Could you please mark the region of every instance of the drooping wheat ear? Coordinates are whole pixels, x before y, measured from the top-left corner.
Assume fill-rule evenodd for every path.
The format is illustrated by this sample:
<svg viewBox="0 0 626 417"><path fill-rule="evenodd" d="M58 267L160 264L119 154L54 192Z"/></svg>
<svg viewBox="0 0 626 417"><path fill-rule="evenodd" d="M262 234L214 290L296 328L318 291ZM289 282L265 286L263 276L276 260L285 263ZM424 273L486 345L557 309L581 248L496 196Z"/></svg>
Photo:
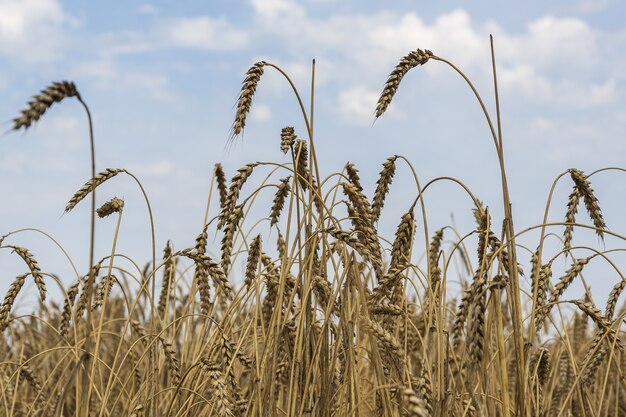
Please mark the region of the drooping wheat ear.
<svg viewBox="0 0 626 417"><path fill-rule="evenodd" d="M435 289L439 283L441 279L441 269L439 266L439 255L441 251L441 246L443 238L444 229L443 228L435 232L430 245L428 254L430 263L430 275L429 279L431 287Z"/></svg>
<svg viewBox="0 0 626 417"><path fill-rule="evenodd" d="M552 416L556 416L561 405L563 398L568 392L572 383L572 368L567 352L562 352L558 362L557 377L557 383L554 389L551 400L550 410L547 415Z"/></svg>
<svg viewBox="0 0 626 417"><path fill-rule="evenodd" d="M581 381L583 387L587 387L591 390L593 390L596 384L594 383L597 372L605 357L607 353L605 349L598 349L588 360L588 364L586 369L582 376Z"/></svg>
<svg viewBox="0 0 626 417"><path fill-rule="evenodd" d="M471 286L465 290L457 308L453 325L452 329L452 333L453 345L455 349L459 349L461 345L463 333L467 319L470 307L470 301L472 297L472 293Z"/></svg>
<svg viewBox="0 0 626 417"><path fill-rule="evenodd" d="M471 288L473 288L472 293L471 306L471 314L468 327L468 334L467 338L469 347L469 356L468 365L470 369L474 366L479 365L482 360L484 351L485 327L486 297L485 282L485 278L480 278L474 281Z"/></svg>
<svg viewBox="0 0 626 417"><path fill-rule="evenodd" d="M91 308L93 310L101 307L104 301L108 296L114 284L117 280L114 275L108 275L103 277L98 285L93 304Z"/></svg>
<svg viewBox="0 0 626 417"><path fill-rule="evenodd" d="M306 191L309 185L308 155L308 150L306 141L300 139L295 141L294 148L295 169L296 177L301 188Z"/></svg>
<svg viewBox="0 0 626 417"><path fill-rule="evenodd" d="M255 237L250 245L246 267L245 277L244 281L246 288L250 288L252 284L255 279L261 252L261 248L262 240L260 234Z"/></svg>
<svg viewBox="0 0 626 417"><path fill-rule="evenodd" d="M219 192L220 202L220 208L223 209L226 203L228 194L226 179L225 173L223 167L221 163L216 163L214 167L214 171L217 185L217 188Z"/></svg>
<svg viewBox="0 0 626 417"><path fill-rule="evenodd" d="M25 278L31 273L26 273L17 276L10 286L0 307L0 333L4 331L9 323L9 319L8 321L10 311L19 293L25 282Z"/></svg>
<svg viewBox="0 0 626 417"><path fill-rule="evenodd" d="M387 315L398 316L403 314L404 310L400 305L384 303L376 303L369 306L369 313L377 315Z"/></svg>
<svg viewBox="0 0 626 417"><path fill-rule="evenodd" d="M346 173L350 181L358 190L362 192L364 190L363 189L360 182L360 178L358 174L359 171L356 169L355 165L349 162L345 165L345 167Z"/></svg>
<svg viewBox="0 0 626 417"><path fill-rule="evenodd" d="M84 184L82 188L78 190L68 202L65 208L65 212L69 212L82 200L91 193L92 189L96 188L106 181L114 177L118 174L126 171L122 169L107 168L106 170L99 173L94 178L89 180Z"/></svg>
<svg viewBox="0 0 626 417"><path fill-rule="evenodd" d="M531 360L529 369L530 369L532 375L536 375L540 386L543 386L547 381L550 375L551 367L550 357L550 353L548 349L541 347L534 354Z"/></svg>
<svg viewBox="0 0 626 417"><path fill-rule="evenodd" d="M74 316L76 319L80 318L88 307L87 291L87 287L89 284L88 280L89 274L88 274L80 279L80 295L77 302L75 306L75 311ZM94 278L94 282L97 277L102 264L98 263L92 267L92 275Z"/></svg>
<svg viewBox="0 0 626 417"><path fill-rule="evenodd" d="M124 205L124 200L114 197L105 203L99 208L96 211L99 217L102 218L106 217L114 213L118 213L122 212Z"/></svg>
<svg viewBox="0 0 626 417"><path fill-rule="evenodd" d="M333 310L336 312L339 306L334 304L334 300L331 300L333 295L333 291L330 282L325 278L317 274L313 279L313 292L316 297L319 304L324 310L329 306L329 302L333 301L332 302Z"/></svg>
<svg viewBox="0 0 626 417"><path fill-rule="evenodd" d="M17 130L23 127L27 129L43 115L54 103L62 101L65 98L79 96L79 94L74 83L67 81L53 82L49 87L41 91L39 95L34 96L32 100L28 102L28 107L21 111L21 115L13 120L13 130Z"/></svg>
<svg viewBox="0 0 626 417"><path fill-rule="evenodd" d="M597 324L600 329L604 331L609 331L611 323L606 317L602 315L600 311L591 301L587 301L578 299L573 301L574 304L578 306L579 309L593 320Z"/></svg>
<svg viewBox="0 0 626 417"><path fill-rule="evenodd" d="M397 227L394 241L392 245L390 267L391 268L401 265L405 265L410 262L412 244L415 232L415 219L413 207L411 207L408 212L403 215L400 222Z"/></svg>
<svg viewBox="0 0 626 417"><path fill-rule="evenodd" d="M542 312L546 302L547 294L552 275L551 261L545 265L541 266L539 270L539 275L536 284L533 280L533 286L536 286L536 295L537 293L535 308L535 326L536 332L539 332L543 325L545 316Z"/></svg>
<svg viewBox="0 0 626 417"><path fill-rule="evenodd" d="M372 264L376 275L379 281L383 277L381 248L377 232L372 219L372 209L364 194L358 191L356 186L348 182L342 183L344 193L350 201L351 205L348 205L348 213L357 233L358 239L362 245L367 248L368 259Z"/></svg>
<svg viewBox="0 0 626 417"><path fill-rule="evenodd" d="M415 384L415 389L423 400L425 407L428 411L428 415L432 415L433 409L434 399L432 383L428 370L427 366L427 362L423 360L421 367L420 375Z"/></svg>
<svg viewBox="0 0 626 417"><path fill-rule="evenodd" d="M383 164L383 169L381 170L372 202L372 219L375 223L379 219L385 200L386 196L389 191L389 188L393 180L395 173L397 156L391 156Z"/></svg>
<svg viewBox="0 0 626 417"><path fill-rule="evenodd" d="M209 314L211 303L209 285L209 274L207 269L204 264L194 260L195 266L194 278L193 279L197 287L198 293L200 300L200 309L203 314ZM196 244L194 250L196 255L205 255L208 235L207 234L207 229L208 225L205 225L203 229L196 239Z"/></svg>
<svg viewBox="0 0 626 417"><path fill-rule="evenodd" d="M28 382L31 387L36 393L40 393L42 389L41 383L31 367L26 363L22 357L20 368L20 375ZM43 394L39 396L39 402L45 397Z"/></svg>
<svg viewBox="0 0 626 417"><path fill-rule="evenodd" d="M168 368L171 374L172 386L178 386L181 378L181 370L180 363L176 355L176 353L171 343L167 341L164 337L160 336L159 335L159 339L162 345L163 350L168 366Z"/></svg>
<svg viewBox="0 0 626 417"><path fill-rule="evenodd" d="M218 263L208 256L204 254L200 254L194 249L186 249L175 253L175 255L184 256L195 261L195 262L204 265L212 279L216 289L227 297L232 297L232 289L224 272Z"/></svg>
<svg viewBox="0 0 626 417"><path fill-rule="evenodd" d="M241 189L252 173L254 168L259 164L256 163L251 163L237 170L237 174L231 179L231 183L226 201L220 214L217 226L221 230L231 217L232 211L235 208Z"/></svg>
<svg viewBox="0 0 626 417"><path fill-rule="evenodd" d="M399 86L401 81L408 71L417 66L425 64L433 55L432 51L418 49L411 52L407 55L403 57L390 74L386 82L383 90L378 100L376 108L375 117L378 118L383 115L389 105Z"/></svg>
<svg viewBox="0 0 626 417"><path fill-rule="evenodd" d="M597 228L596 232L600 239L604 238L603 230L607 228L600 208L598 200L596 197L589 181L582 171L575 169L570 169L570 173L571 177L583 198L588 213L593 222L594 226Z"/></svg>
<svg viewBox="0 0 626 417"><path fill-rule="evenodd" d="M273 202L270 212L270 226L274 226L278 223L280 215L284 207L285 202L286 198L291 190L289 182L290 178L291 177L287 177L280 180L281 182L278 186Z"/></svg>
<svg viewBox="0 0 626 417"><path fill-rule="evenodd" d="M363 320L365 328L378 340L381 344L398 358L402 358L402 348L395 336L383 328L378 322L364 318Z"/></svg>
<svg viewBox="0 0 626 417"><path fill-rule="evenodd" d="M419 398L413 389L409 388L404 388L402 391L402 397L404 406L408 412L405 415L409 417L430 417L431 415L423 399Z"/></svg>
<svg viewBox="0 0 626 417"><path fill-rule="evenodd" d="M553 306L561 297L565 291L573 281L582 271L584 267L592 257L588 257L577 259L561 278L554 288L548 301L547 304L542 311L541 314L537 314L538 318L537 319L543 321L544 318L548 316Z"/></svg>
<svg viewBox="0 0 626 417"><path fill-rule="evenodd" d="M605 317L609 320L613 319L615 309L618 299L626 285L626 280L622 279L613 288L608 298L605 310Z"/></svg>
<svg viewBox="0 0 626 417"><path fill-rule="evenodd" d="M280 260L285 259L285 257L287 249L287 245L284 237L280 231L278 233L277 242L276 242L278 254Z"/></svg>
<svg viewBox="0 0 626 417"><path fill-rule="evenodd" d="M569 223L575 223L576 219L575 218L578 210L578 206L581 195L579 188L575 185L568 199L567 209L565 218L565 222L569 224L565 226L563 238L564 238L564 249L568 251L571 247L571 244L573 235L574 225Z"/></svg>
<svg viewBox="0 0 626 417"><path fill-rule="evenodd" d="M257 86L264 71L265 61L259 61L249 68L246 74L237 103L237 106L235 118L232 128L232 137L239 135L242 131L244 129L247 115L249 113Z"/></svg>
<svg viewBox="0 0 626 417"><path fill-rule="evenodd" d="M164 249L163 254L164 265L163 270L163 277L161 290L159 298L157 310L160 317L164 317L174 284L176 265L176 258L172 257L173 250L173 246L170 240L168 240Z"/></svg>
<svg viewBox="0 0 626 417"><path fill-rule="evenodd" d="M228 274L231 262L231 258L234 242L235 233L243 217L243 207L241 203L234 208L230 214L230 216L225 225L223 238L221 244L222 253L221 264L223 270L225 274Z"/></svg>
<svg viewBox="0 0 626 417"><path fill-rule="evenodd" d="M67 296L64 302L61 318L59 325L59 331L62 336L66 336L68 331L71 318L71 313L77 294L78 294L80 282L78 281L70 287L67 292Z"/></svg>
<svg viewBox="0 0 626 417"><path fill-rule="evenodd" d="M293 127L284 127L281 131L281 139L280 150L285 154L291 149L297 138L295 131Z"/></svg>
<svg viewBox="0 0 626 417"><path fill-rule="evenodd" d="M22 247L12 246L6 246L13 248L15 252L22 258L30 270L32 276L38 289L40 297L42 302L46 300L46 288L42 273L38 263L31 252L27 249Z"/></svg>
<svg viewBox="0 0 626 417"><path fill-rule="evenodd" d="M211 389L210 391L214 405L215 415L226 417L235 417L235 408L232 397L232 389L227 383L226 378L220 366L205 359L203 362L202 370L207 376Z"/></svg>

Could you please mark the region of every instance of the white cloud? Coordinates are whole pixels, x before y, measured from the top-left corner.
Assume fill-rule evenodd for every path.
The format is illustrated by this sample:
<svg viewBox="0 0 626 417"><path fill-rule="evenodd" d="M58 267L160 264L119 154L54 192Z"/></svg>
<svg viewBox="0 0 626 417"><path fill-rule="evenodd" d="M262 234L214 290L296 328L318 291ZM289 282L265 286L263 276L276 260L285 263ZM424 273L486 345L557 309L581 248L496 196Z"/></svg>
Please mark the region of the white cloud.
<svg viewBox="0 0 626 417"><path fill-rule="evenodd" d="M271 119L272 113L270 107L262 104L258 104L253 106L250 113L250 119L257 121L265 121Z"/></svg>
<svg viewBox="0 0 626 417"><path fill-rule="evenodd" d="M159 13L159 9L155 6L147 3L142 3L144 4L140 4L137 8L137 11L142 14L147 14L152 15L157 14Z"/></svg>
<svg viewBox="0 0 626 417"><path fill-rule="evenodd" d="M132 164L129 170L135 175L139 177L145 177L160 178L165 177L171 174L174 170L174 166L172 162L164 160L154 162L141 164Z"/></svg>
<svg viewBox="0 0 626 417"><path fill-rule="evenodd" d="M238 49L246 45L248 40L246 33L235 28L223 18L216 19L207 16L192 18L182 18L169 23L165 30L167 39L172 45L177 46L188 47L212 50L223 50Z"/></svg>
<svg viewBox="0 0 626 417"><path fill-rule="evenodd" d="M370 124L374 121L373 114L379 94L375 92L359 86L343 91L339 95L339 109L344 119L352 123L364 125Z"/></svg>
<svg viewBox="0 0 626 417"><path fill-rule="evenodd" d="M64 12L57 0L2 0L0 4L0 54L22 62L44 62L56 58L65 40L64 31L67 26L75 26L77 22Z"/></svg>
<svg viewBox="0 0 626 417"><path fill-rule="evenodd" d="M289 17L293 18L298 16L302 17L305 13L304 9L291 0L251 0L251 3L256 13L258 13L262 18L275 20L274 19Z"/></svg>

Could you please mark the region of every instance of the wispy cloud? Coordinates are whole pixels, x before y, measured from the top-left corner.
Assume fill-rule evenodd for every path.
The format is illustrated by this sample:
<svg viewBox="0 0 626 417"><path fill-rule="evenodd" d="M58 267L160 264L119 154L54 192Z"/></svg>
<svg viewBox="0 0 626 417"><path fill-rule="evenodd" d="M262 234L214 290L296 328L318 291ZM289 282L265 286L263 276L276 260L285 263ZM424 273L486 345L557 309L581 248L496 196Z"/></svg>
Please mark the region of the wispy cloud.
<svg viewBox="0 0 626 417"><path fill-rule="evenodd" d="M65 12L57 0L2 0L0 4L0 54L19 63L37 63L49 61L59 57L66 38L66 27L75 27L79 22Z"/></svg>

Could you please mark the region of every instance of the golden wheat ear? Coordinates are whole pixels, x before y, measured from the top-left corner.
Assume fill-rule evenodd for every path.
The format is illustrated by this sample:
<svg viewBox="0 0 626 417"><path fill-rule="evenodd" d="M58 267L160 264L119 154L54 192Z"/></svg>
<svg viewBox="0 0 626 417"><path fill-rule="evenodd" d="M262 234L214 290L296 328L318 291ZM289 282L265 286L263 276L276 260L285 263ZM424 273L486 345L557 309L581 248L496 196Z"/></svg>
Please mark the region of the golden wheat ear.
<svg viewBox="0 0 626 417"><path fill-rule="evenodd" d="M418 66L426 63L433 55L432 51L418 49L411 52L400 60L388 77L383 90L379 98L376 108L375 117L378 118L384 114L397 90L403 78L409 70Z"/></svg>
<svg viewBox="0 0 626 417"><path fill-rule="evenodd" d="M21 110L21 115L13 119L13 130L18 130L23 127L27 129L33 124L40 119L43 115L53 104L61 101L65 98L72 97L79 97L79 94L74 83L67 81L61 81L59 82L54 82L35 96L28 103L28 108Z"/></svg>
<svg viewBox="0 0 626 417"><path fill-rule="evenodd" d="M244 130L247 114L249 113L257 86L264 71L265 61L259 61L248 69L237 103L237 108L234 122L233 122L231 138L232 138L240 134Z"/></svg>

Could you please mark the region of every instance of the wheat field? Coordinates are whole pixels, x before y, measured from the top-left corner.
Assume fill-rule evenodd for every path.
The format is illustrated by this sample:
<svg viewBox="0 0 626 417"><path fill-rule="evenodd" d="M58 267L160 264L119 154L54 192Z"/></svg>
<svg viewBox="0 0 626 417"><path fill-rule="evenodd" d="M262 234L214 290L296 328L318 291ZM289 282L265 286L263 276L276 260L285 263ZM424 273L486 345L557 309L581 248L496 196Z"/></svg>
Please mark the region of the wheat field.
<svg viewBox="0 0 626 417"><path fill-rule="evenodd" d="M152 260L131 260L134 269L120 267L123 256L116 252L117 235L124 212L124 201L117 197L102 203L96 199L97 187L120 176L131 176L152 212L140 179L123 167L95 171L94 132L90 129L92 174L65 206L66 213L80 204L91 204L89 269L69 285L50 271L43 271L31 250L11 243L16 232L1 231L0 248L23 260L24 273L15 277L0 306L0 416L221 416L403 416L602 417L626 415L626 390L623 321L626 309L620 299L626 280L614 261L624 256L624 236L606 226L599 198L592 187L593 175L574 168L556 175L542 222L523 230L516 230L508 187L498 105L496 67L492 61L496 107L490 114L470 79L452 62L428 50L418 49L401 58L386 81L373 114L382 118L406 74L427 64L465 80L484 113L502 172L492 186L501 188L502 200L484 203L459 178L439 178L418 186L411 205L405 207L394 236L384 237L377 226L399 165L413 169L408 159L396 154L383 161L375 189L363 188L356 165L349 163L331 173L319 172L311 110L286 72L270 62L259 61L246 72L236 108L230 141L235 141L244 130L256 90L266 71L280 71L297 98L306 127L302 132L288 126L274 136L277 156L287 155L289 163L252 161L228 176L220 163L213 170L203 229L199 230L193 247L177 247L176 242L155 242L152 215ZM475 229L459 230L452 224L435 231L429 228L423 193L436 181L449 181L464 190L474 207ZM55 104L68 100L79 100L91 124L91 115L74 82L62 81L51 84L34 97L13 121L13 130L29 129ZM586 265L604 263L611 267L612 290L606 300L594 299L585 274ZM117 219L114 243L106 253L95 253L95 223L107 215ZM28 280L34 281L41 303L33 314L14 314L18 295ZM576 246L577 234L583 228L597 233L598 247ZM556 183L567 183L572 190L567 201L551 201ZM537 230L541 235L530 249L517 244L515 239ZM558 222L548 222L551 207L566 207L566 217ZM575 298L565 298L569 286L582 280L586 290ZM62 299L46 298L49 286L64 288ZM504 218L492 218L489 206L503 208ZM263 180L258 188L245 187L252 176ZM272 206L260 207L256 203L269 194ZM558 236L558 250L544 243ZM531 262L523 266L521 253L530 253ZM220 214L209 219L210 208L217 206ZM455 290L452 282L461 282L461 293ZM211 246L212 236L219 236L219 244Z"/></svg>

